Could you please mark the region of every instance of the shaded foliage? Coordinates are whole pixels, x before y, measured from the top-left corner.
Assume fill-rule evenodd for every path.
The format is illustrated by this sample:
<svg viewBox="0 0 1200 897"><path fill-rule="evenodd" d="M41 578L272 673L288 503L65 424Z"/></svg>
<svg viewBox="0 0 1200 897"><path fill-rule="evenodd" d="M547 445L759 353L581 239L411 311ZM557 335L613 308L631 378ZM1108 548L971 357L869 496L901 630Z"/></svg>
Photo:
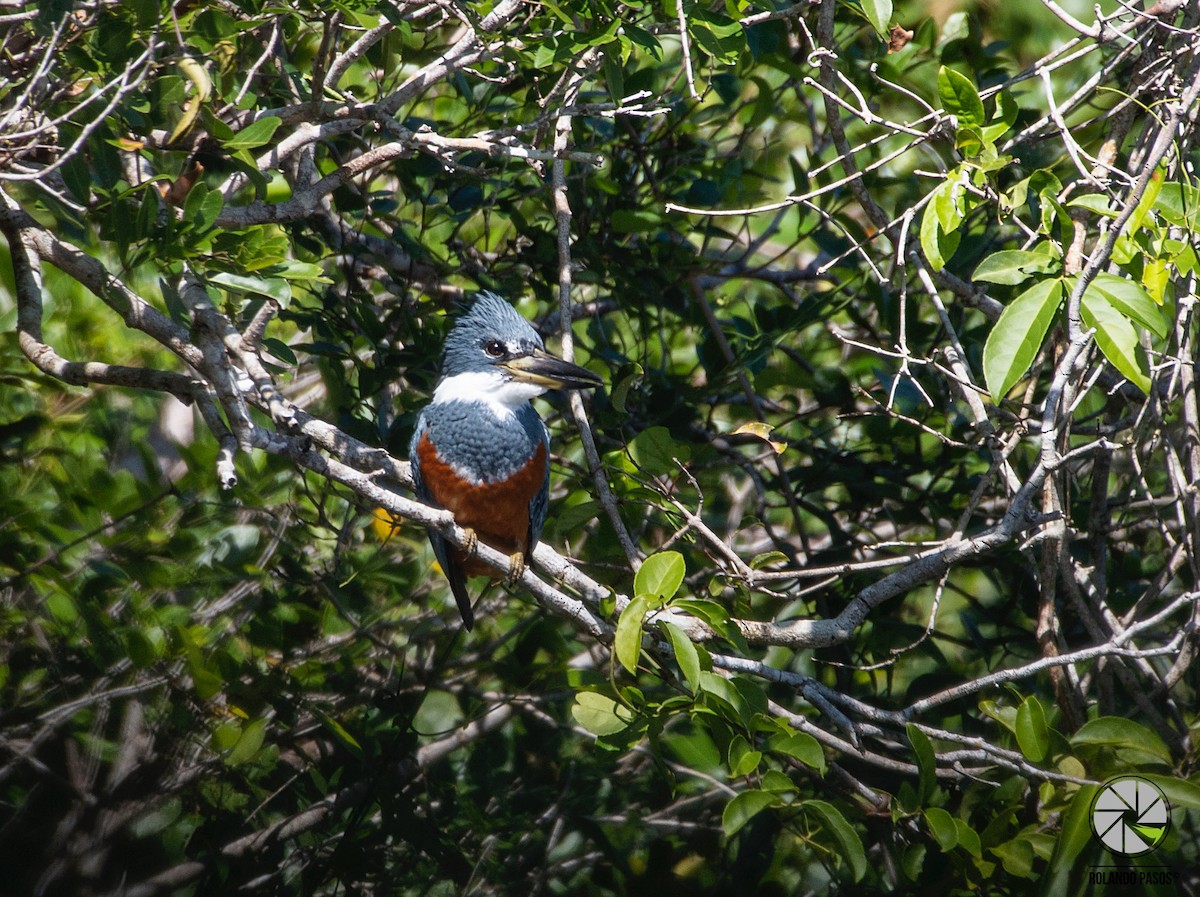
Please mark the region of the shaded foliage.
<svg viewBox="0 0 1200 897"><path fill-rule="evenodd" d="M8 243L0 334L0 853L11 894L543 893L1086 892L1088 867L1111 860L1088 829L1089 802L1105 778L1137 771L1161 785L1176 813L1157 854L1179 894L1196 892L1195 619L1200 414L1194 392L1197 185L1193 182L1198 12L1167 2L1151 16L1115 8L1086 23L1047 3L930 16L918 4L428 4L137 3L41 3L0 19L0 224ZM539 576L514 589L486 586L471 636L463 635L420 524L449 525L410 500L402 453L433 384L449 311L478 288L497 289L610 384L583 408L547 402L556 483Z"/></svg>

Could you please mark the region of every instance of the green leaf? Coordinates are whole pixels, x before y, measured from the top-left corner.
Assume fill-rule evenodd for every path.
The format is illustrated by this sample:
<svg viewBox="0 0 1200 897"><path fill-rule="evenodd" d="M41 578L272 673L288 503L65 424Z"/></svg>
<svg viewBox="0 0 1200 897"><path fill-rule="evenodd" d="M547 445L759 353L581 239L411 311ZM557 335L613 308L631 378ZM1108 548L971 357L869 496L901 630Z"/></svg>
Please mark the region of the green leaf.
<svg viewBox="0 0 1200 897"><path fill-rule="evenodd" d="M1085 326L1095 329L1095 341L1109 362L1131 382L1145 393L1150 391L1150 381L1148 365L1144 356L1141 352L1136 331L1129 320L1119 312L1099 292L1085 290L1080 306L1081 317Z"/></svg>
<svg viewBox="0 0 1200 897"><path fill-rule="evenodd" d="M760 751L753 749L744 736L737 735L730 742L728 753L728 762L729 774L731 778L740 778L748 775L756 769L761 761L762 755Z"/></svg>
<svg viewBox="0 0 1200 897"><path fill-rule="evenodd" d="M1120 209L1113 207L1111 197L1106 194L1098 193L1080 195L1071 200L1066 204L1068 208L1081 208L1107 218L1117 218L1120 214Z"/></svg>
<svg viewBox="0 0 1200 897"><path fill-rule="evenodd" d="M605 48L602 58L605 79L605 85L608 91L610 99L615 103L620 103L625 95L625 84L622 66L622 54L619 47L610 46Z"/></svg>
<svg viewBox="0 0 1200 897"><path fill-rule="evenodd" d="M267 116L253 122L234 134L231 138L223 142L226 149L232 151L253 149L269 142L282 122L280 118L273 116Z"/></svg>
<svg viewBox="0 0 1200 897"><path fill-rule="evenodd" d="M959 127L982 127L986 122L984 108L976 87L969 78L950 68L943 66L939 68L937 79L939 96L946 111L958 117Z"/></svg>
<svg viewBox="0 0 1200 897"><path fill-rule="evenodd" d="M1014 285L1022 283L1034 274L1052 272L1060 266L1058 260L1051 257L1045 252L1022 250L1002 250L987 257L978 265L973 275L973 280L1005 285ZM1041 244L1048 248L1048 242Z"/></svg>
<svg viewBox="0 0 1200 897"><path fill-rule="evenodd" d="M614 639L614 652L620 664L631 673L636 673L641 650L642 632L642 625L650 606L650 599L644 595L637 595L629 603L622 612L619 618Z"/></svg>
<svg viewBox="0 0 1200 897"><path fill-rule="evenodd" d="M1122 748L1132 748L1156 757L1167 763L1172 763L1171 752L1155 732L1143 725L1123 717L1108 716L1095 719L1086 723L1070 737L1070 743L1075 746L1088 745L1101 745Z"/></svg>
<svg viewBox="0 0 1200 897"><path fill-rule="evenodd" d="M285 280L278 278L234 274L227 272L218 272L208 277L211 282L236 292L256 294L273 299L285 308L289 305L292 297L290 284Z"/></svg>
<svg viewBox="0 0 1200 897"><path fill-rule="evenodd" d="M932 807L924 810L924 817L930 831L943 853L950 852L959 842L959 831L954 818L950 813L940 807Z"/></svg>
<svg viewBox="0 0 1200 897"><path fill-rule="evenodd" d="M947 234L955 231L965 218L964 193L965 189L963 168L959 167L948 174L946 180L934 191L931 203L942 231Z"/></svg>
<svg viewBox="0 0 1200 897"><path fill-rule="evenodd" d="M1099 273L1087 287L1087 292L1099 292L1116 311L1135 322L1142 325L1162 339L1168 335L1168 322L1159 306L1153 301L1142 285L1135 281L1107 273Z"/></svg>
<svg viewBox="0 0 1200 897"><path fill-rule="evenodd" d="M919 771L919 790L922 801L928 800L936 786L936 757L932 744L927 736L914 724L908 723L906 727L906 733L913 748Z"/></svg>
<svg viewBox="0 0 1200 897"><path fill-rule="evenodd" d="M747 726L751 715L749 706L734 684L724 677L709 671L702 671L699 677L699 685L698 694L703 695L707 706L727 716L731 721Z"/></svg>
<svg viewBox="0 0 1200 897"><path fill-rule="evenodd" d="M778 564L786 564L789 560L786 554L777 550L773 550L755 555L750 562L750 566L752 570L759 570L771 565Z"/></svg>
<svg viewBox="0 0 1200 897"><path fill-rule="evenodd" d="M982 858L982 847L979 835L962 819L956 817L952 820L957 832L958 844L976 859Z"/></svg>
<svg viewBox="0 0 1200 897"><path fill-rule="evenodd" d="M675 551L664 551L652 555L645 560L635 575L634 586L635 596L648 598L656 605L661 605L674 596L682 584L686 571L685 563L682 555Z"/></svg>
<svg viewBox="0 0 1200 897"><path fill-rule="evenodd" d="M860 881L867 872L867 861L862 842L858 834L847 821L842 813L833 805L824 801L814 799L803 802L803 810L816 816L824 829L832 835L841 849L841 856L850 865L854 881Z"/></svg>
<svg viewBox="0 0 1200 897"><path fill-rule="evenodd" d="M922 250L934 271L940 271L952 256L961 240L957 230L946 232L942 227L932 201L923 212L919 237ZM937 189L942 190L945 185Z"/></svg>
<svg viewBox="0 0 1200 897"><path fill-rule="evenodd" d="M724 833L727 838L731 837L747 824L754 816L771 806L779 802L778 797L772 793L759 790L749 790L737 794L726 806L722 816L722 826Z"/></svg>
<svg viewBox="0 0 1200 897"><path fill-rule="evenodd" d="M1016 738L1022 754L1031 761L1040 762L1045 758L1049 745L1049 734L1044 711L1037 699L1031 695L1024 699L1018 708L1016 718Z"/></svg>
<svg viewBox="0 0 1200 897"><path fill-rule="evenodd" d="M794 732L788 735L781 734L773 736L768 740L768 749L794 758L808 766L818 770L823 773L826 768L825 755L820 743L812 736L805 732Z"/></svg>
<svg viewBox="0 0 1200 897"><path fill-rule="evenodd" d="M613 387L610 394L610 400L614 408L621 413L627 413L627 406L628 396L631 390L641 383L644 378L644 370L641 365L635 362L630 365Z"/></svg>
<svg viewBox="0 0 1200 897"><path fill-rule="evenodd" d="M878 35L886 40L889 33L889 28L893 14L893 5L892 0L862 0L863 11Z"/></svg>
<svg viewBox="0 0 1200 897"><path fill-rule="evenodd" d="M1062 281L1050 278L1038 282L1023 292L1006 307L987 338L983 354L983 367L985 381L994 402L998 403L1030 367L1060 306L1062 299Z"/></svg>
<svg viewBox="0 0 1200 897"><path fill-rule="evenodd" d="M1028 841L1018 838L989 848L989 851L1000 859L1006 872L1017 877L1032 878L1034 853L1032 846Z"/></svg>
<svg viewBox="0 0 1200 897"><path fill-rule="evenodd" d="M1073 871L1081 854L1090 844L1094 843L1090 820L1090 809L1098 787L1090 785L1079 788L1062 818L1061 826L1042 886L1041 893L1054 895L1072 893L1071 884L1074 879Z"/></svg>
<svg viewBox="0 0 1200 897"><path fill-rule="evenodd" d="M1200 809L1200 785L1192 781L1171 776L1148 773L1138 773L1140 777L1148 780L1159 786L1166 796L1171 807L1182 807L1190 809Z"/></svg>
<svg viewBox="0 0 1200 897"><path fill-rule="evenodd" d="M613 735L625 729L633 718L629 710L609 697L597 692L585 691L577 694L571 712L574 719L585 729L597 736Z"/></svg>
<svg viewBox="0 0 1200 897"><path fill-rule="evenodd" d="M675 475L680 470L674 459L684 462L690 459L690 446L672 439L668 428L661 426L651 426L636 435L629 444L628 449L632 458L650 475Z"/></svg>
<svg viewBox="0 0 1200 897"><path fill-rule="evenodd" d="M656 211L629 209L622 208L614 211L609 223L613 230L618 233L638 233L656 231L662 229L665 223L662 215Z"/></svg>
<svg viewBox="0 0 1200 897"><path fill-rule="evenodd" d="M200 192L199 202L194 205L191 201L192 196L198 192L195 187L189 193L186 203L186 211L191 212L191 217L184 217L197 234L205 234L212 229L223 207L223 195L217 190L207 190Z"/></svg>
<svg viewBox="0 0 1200 897"><path fill-rule="evenodd" d="M1160 165L1152 175L1146 189L1126 224L1126 233L1133 234L1140 229L1146 217L1155 204L1164 184L1165 176L1165 165Z"/></svg>
<svg viewBox="0 0 1200 897"><path fill-rule="evenodd" d="M346 747L357 756L361 756L362 748L360 744L344 726L336 719L318 708L314 707L312 711L317 720L327 729Z"/></svg>
<svg viewBox="0 0 1200 897"><path fill-rule="evenodd" d="M243 728L239 737L230 751L224 758L227 765L236 766L248 761L257 755L263 744L266 732L266 719L260 718L249 723Z"/></svg>
<svg viewBox="0 0 1200 897"><path fill-rule="evenodd" d="M1184 227L1194 231L1200 229L1200 189L1192 185L1174 181L1165 184L1161 187L1153 207L1168 223Z"/></svg>
<svg viewBox="0 0 1200 897"><path fill-rule="evenodd" d="M1015 122L1019 113L1019 106L1008 91L1002 91L997 95L996 104L996 109L992 117L992 123L982 129L982 135L985 142L991 144L1010 129Z"/></svg>
<svg viewBox="0 0 1200 897"><path fill-rule="evenodd" d="M663 621L661 625L668 637L681 672L694 695L698 687L701 665L697 648L680 627L667 621Z"/></svg>

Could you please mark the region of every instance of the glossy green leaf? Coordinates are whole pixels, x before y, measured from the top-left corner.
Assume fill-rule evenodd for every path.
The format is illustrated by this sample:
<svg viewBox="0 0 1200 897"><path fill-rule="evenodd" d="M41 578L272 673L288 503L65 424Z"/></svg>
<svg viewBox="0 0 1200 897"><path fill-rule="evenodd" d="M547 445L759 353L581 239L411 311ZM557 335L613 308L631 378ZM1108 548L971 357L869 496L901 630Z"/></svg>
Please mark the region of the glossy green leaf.
<svg viewBox="0 0 1200 897"><path fill-rule="evenodd" d="M908 739L912 745L919 772L919 794L922 801L928 800L936 787L936 757L932 744L929 739L915 724L910 723L905 726Z"/></svg>
<svg viewBox="0 0 1200 897"><path fill-rule="evenodd" d="M1169 324L1162 310L1149 295L1139 282L1107 273L1099 273L1089 284L1085 293L1098 293L1117 311L1134 322L1148 329L1160 338L1165 338L1169 331Z"/></svg>
<svg viewBox="0 0 1200 897"><path fill-rule="evenodd" d="M927 826L943 853L948 852L959 844L959 831L954 818L950 813L940 807L930 807L923 812Z"/></svg>
<svg viewBox="0 0 1200 897"><path fill-rule="evenodd" d="M850 867L854 881L860 881L867 872L867 858L861 839L857 832L835 806L822 800L813 799L803 802L805 812L811 814L825 831L832 835L838 845L841 857Z"/></svg>
<svg viewBox="0 0 1200 897"><path fill-rule="evenodd" d="M229 150L241 150L257 148L269 142L282 122L280 118L273 116L266 116L251 123L224 142L225 148Z"/></svg>
<svg viewBox="0 0 1200 897"><path fill-rule="evenodd" d="M956 230L947 231L941 224L937 211L939 195L927 205L923 213L919 236L921 248L933 270L938 271L944 267L959 245L960 236ZM937 189L949 194L952 190L947 183Z"/></svg>
<svg viewBox="0 0 1200 897"><path fill-rule="evenodd" d="M782 552L777 550L773 550L755 555L751 560L749 564L752 570L759 570L775 564L786 564L789 560L787 555Z"/></svg>
<svg viewBox="0 0 1200 897"><path fill-rule="evenodd" d="M893 13L893 5L892 0L862 0L863 12L879 36L885 40L888 36Z"/></svg>
<svg viewBox="0 0 1200 897"><path fill-rule="evenodd" d="M805 732L794 732L786 735L782 734L773 736L768 742L768 748L772 751L792 757L809 766L823 773L826 768L824 750L819 742L812 736Z"/></svg>
<svg viewBox="0 0 1200 897"><path fill-rule="evenodd" d="M1016 736L1019 748L1026 758L1035 763L1045 759L1049 745L1049 733L1043 708L1036 698L1032 695L1025 698L1017 710L1016 721Z"/></svg>
<svg viewBox="0 0 1200 897"><path fill-rule="evenodd" d="M267 722L264 718L258 718L246 724L236 742L224 759L228 766L237 766L254 758L262 747L265 739Z"/></svg>
<svg viewBox="0 0 1200 897"><path fill-rule="evenodd" d="M728 751L728 759L729 777L738 778L749 775L756 770L762 758L761 752L753 748L744 736L738 735L731 740Z"/></svg>
<svg viewBox="0 0 1200 897"><path fill-rule="evenodd" d="M952 821L956 828L958 845L964 849L972 856L978 859L982 857L982 847L979 835L968 823L955 816Z"/></svg>
<svg viewBox="0 0 1200 897"><path fill-rule="evenodd" d="M1075 746L1092 745L1101 745L1125 748L1133 748L1154 756L1169 763L1173 760L1170 751L1158 735L1146 726L1124 717L1107 716L1097 718L1086 723L1070 737L1070 743Z"/></svg>
<svg viewBox="0 0 1200 897"><path fill-rule="evenodd" d="M1173 181L1162 185L1153 207L1168 223L1194 230L1200 230L1200 189L1192 184Z"/></svg>
<svg viewBox="0 0 1200 897"><path fill-rule="evenodd" d="M290 285L285 279L252 275L240 275L227 272L218 272L209 276L210 281L229 290L268 297L286 307L290 304L292 294Z"/></svg>
<svg viewBox="0 0 1200 897"><path fill-rule="evenodd" d="M648 598L652 604L659 605L673 597L679 589L683 581L686 569L683 557L678 551L663 551L650 556L643 563L636 573L634 581L634 591L637 596Z"/></svg>
<svg viewBox="0 0 1200 897"><path fill-rule="evenodd" d="M636 673L641 650L642 634L642 626L651 604L651 599L645 595L637 595L628 604L619 616L614 639L614 652L619 663L630 673Z"/></svg>
<svg viewBox="0 0 1200 897"><path fill-rule="evenodd" d="M1109 362L1126 378L1145 393L1149 393L1150 383L1148 364L1140 349L1137 333L1131 322L1096 291L1085 291L1080 304L1080 311L1083 324L1095 330L1095 341Z"/></svg>
<svg viewBox="0 0 1200 897"><path fill-rule="evenodd" d="M1165 176L1165 166L1160 165L1152 175L1143 194L1125 226L1125 233L1134 234L1140 229L1155 204L1164 184Z"/></svg>
<svg viewBox="0 0 1200 897"><path fill-rule="evenodd" d="M994 402L999 402L1030 367L1061 304L1063 293L1062 282L1057 279L1046 279L1034 284L1006 306L987 339L983 354L983 368L985 381Z"/></svg>
<svg viewBox="0 0 1200 897"><path fill-rule="evenodd" d="M1014 285L1022 283L1035 274L1049 273L1057 269L1060 263L1046 252L1022 250L1002 250L987 257L977 266L973 275L973 280L1005 285ZM1042 245L1049 246L1048 242Z"/></svg>
<svg viewBox="0 0 1200 897"><path fill-rule="evenodd" d="M607 696L596 692L584 691L577 694L571 709L572 717L585 729L597 736L613 735L625 729L632 719L632 715L626 708Z"/></svg>
<svg viewBox="0 0 1200 897"><path fill-rule="evenodd" d="M1168 802L1172 808L1179 807L1195 810L1200 809L1200 784L1187 779L1183 779L1173 776L1142 772L1138 775L1156 784L1165 794Z"/></svg>
<svg viewBox="0 0 1200 897"><path fill-rule="evenodd" d="M1047 865L1047 874L1043 880L1041 893L1051 895L1071 893L1071 882L1075 879L1074 870L1084 850L1095 843L1091 827L1091 804L1098 790L1098 786L1088 785L1079 787L1066 811L1062 816L1054 851Z"/></svg>
<svg viewBox="0 0 1200 897"><path fill-rule="evenodd" d="M1116 219L1120 214L1120 209L1113 206L1111 197L1107 194L1099 193L1091 193L1076 197L1066 203L1068 208L1077 208L1086 210L1103 217Z"/></svg>
<svg viewBox="0 0 1200 897"><path fill-rule="evenodd" d="M740 725L748 725L751 715L750 708L743 696L729 679L709 671L702 671L699 678L698 694L703 695L706 704Z"/></svg>
<svg viewBox="0 0 1200 897"><path fill-rule="evenodd" d="M778 802L778 797L772 793L759 790L749 790L737 794L726 806L722 815L722 828L726 837L732 837L757 815L764 810Z"/></svg>
<svg viewBox="0 0 1200 897"><path fill-rule="evenodd" d="M1033 878L1033 868L1034 852L1030 843L1022 839L1014 839L989 848L989 852L999 858L1005 871L1022 878Z"/></svg>
<svg viewBox="0 0 1200 897"><path fill-rule="evenodd" d="M953 69L943 66L938 71L937 79L939 96L946 111L957 116L960 127L967 126L982 127L986 122L984 108L976 87L970 79Z"/></svg>
<svg viewBox="0 0 1200 897"><path fill-rule="evenodd" d="M698 688L701 665L698 650L694 644L680 627L667 621L663 621L662 626L667 635L681 672L693 694Z"/></svg>

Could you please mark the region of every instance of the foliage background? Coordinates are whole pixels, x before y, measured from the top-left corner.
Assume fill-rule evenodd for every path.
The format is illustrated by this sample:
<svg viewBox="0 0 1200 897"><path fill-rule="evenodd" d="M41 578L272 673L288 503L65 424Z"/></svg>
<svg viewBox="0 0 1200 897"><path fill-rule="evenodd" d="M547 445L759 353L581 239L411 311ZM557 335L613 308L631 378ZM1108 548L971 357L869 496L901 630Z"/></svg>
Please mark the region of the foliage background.
<svg viewBox="0 0 1200 897"><path fill-rule="evenodd" d="M70 2L0 3L0 227L7 237L0 354L0 891L16 894L575 893L1087 893L1090 866L1113 861L1091 836L1086 811L1100 781L1134 771L1160 783L1176 811L1166 845L1150 857L1173 874L1149 893L1197 893L1195 598L1200 416L1195 391L1197 5L885 3L453 3ZM450 309L481 286L498 290L611 386L588 399L543 404L556 450L552 517L524 589L486 588L475 633L463 635L420 524L461 532L409 498L404 446L432 386Z"/></svg>

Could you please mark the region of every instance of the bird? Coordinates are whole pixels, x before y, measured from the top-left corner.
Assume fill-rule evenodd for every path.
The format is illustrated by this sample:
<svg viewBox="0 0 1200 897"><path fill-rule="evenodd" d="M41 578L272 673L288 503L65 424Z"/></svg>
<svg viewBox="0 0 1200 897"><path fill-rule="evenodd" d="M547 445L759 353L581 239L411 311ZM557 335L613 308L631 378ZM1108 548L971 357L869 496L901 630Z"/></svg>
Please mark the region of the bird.
<svg viewBox="0 0 1200 897"><path fill-rule="evenodd" d="M419 414L409 448L415 493L424 503L453 512L457 524L467 531L467 548L452 545L434 529L428 529L432 549L447 578L467 632L474 627L474 614L466 577L481 575L496 577L495 571L473 554L479 541L509 555L508 583L519 580L540 537L549 506L549 432L530 401L550 390L578 390L599 387L604 382L593 372L548 353L538 332L508 301L491 291L482 291L466 312L458 317L445 341L440 376L430 401Z"/></svg>

